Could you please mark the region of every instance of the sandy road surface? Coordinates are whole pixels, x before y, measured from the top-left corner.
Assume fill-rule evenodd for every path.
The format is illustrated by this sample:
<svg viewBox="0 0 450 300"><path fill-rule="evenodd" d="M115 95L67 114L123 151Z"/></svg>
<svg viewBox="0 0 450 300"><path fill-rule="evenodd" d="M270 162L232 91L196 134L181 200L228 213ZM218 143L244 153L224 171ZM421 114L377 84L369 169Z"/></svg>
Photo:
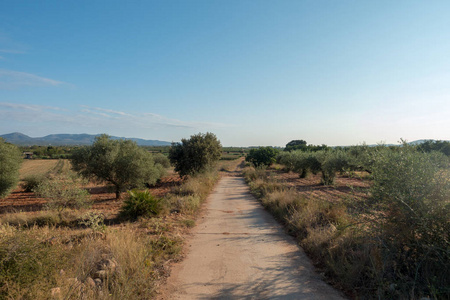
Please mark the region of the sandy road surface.
<svg viewBox="0 0 450 300"><path fill-rule="evenodd" d="M308 259L292 238L286 235L281 228L251 195L243 179L239 177L223 177L208 200L205 215L194 230L192 238L188 241L189 249L186 259L174 267L161 299L342 299L338 293L319 278Z"/></svg>

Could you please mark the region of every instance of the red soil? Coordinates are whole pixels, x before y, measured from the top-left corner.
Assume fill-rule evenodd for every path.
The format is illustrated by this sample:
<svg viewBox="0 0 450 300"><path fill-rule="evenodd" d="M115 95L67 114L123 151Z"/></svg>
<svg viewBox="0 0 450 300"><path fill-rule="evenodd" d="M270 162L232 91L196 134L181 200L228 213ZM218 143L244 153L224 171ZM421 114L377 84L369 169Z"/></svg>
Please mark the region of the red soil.
<svg viewBox="0 0 450 300"><path fill-rule="evenodd" d="M44 209L44 205L48 201L44 198L39 198L32 192L26 192L19 186L7 197L3 199L0 199L0 214L15 212L24 212L39 211ZM114 191L109 186L102 184L89 183L86 187L89 192L94 203L92 209L101 211L106 215L116 215L123 203L123 199L126 197L126 193L122 193L122 200L116 200ZM162 197L168 193L173 187L179 185L182 180L178 175L173 175L173 174L163 178L160 182L153 187L149 188L150 193L158 197Z"/></svg>

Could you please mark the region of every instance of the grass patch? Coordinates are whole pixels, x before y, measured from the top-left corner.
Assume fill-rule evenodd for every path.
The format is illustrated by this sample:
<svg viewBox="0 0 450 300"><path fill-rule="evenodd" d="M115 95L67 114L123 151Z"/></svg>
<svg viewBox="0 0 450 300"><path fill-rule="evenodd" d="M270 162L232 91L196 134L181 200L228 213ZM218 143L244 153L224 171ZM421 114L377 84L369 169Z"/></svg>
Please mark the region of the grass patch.
<svg viewBox="0 0 450 300"><path fill-rule="evenodd" d="M196 222L194 221L196 220L188 219L184 219L186 220L182 220L181 223L184 226L188 228L192 228L195 227Z"/></svg>
<svg viewBox="0 0 450 300"><path fill-rule="evenodd" d="M28 176L40 175L44 175L50 171L58 164L58 160L50 160L35 159L31 160L24 160L19 171L21 180L22 180Z"/></svg>

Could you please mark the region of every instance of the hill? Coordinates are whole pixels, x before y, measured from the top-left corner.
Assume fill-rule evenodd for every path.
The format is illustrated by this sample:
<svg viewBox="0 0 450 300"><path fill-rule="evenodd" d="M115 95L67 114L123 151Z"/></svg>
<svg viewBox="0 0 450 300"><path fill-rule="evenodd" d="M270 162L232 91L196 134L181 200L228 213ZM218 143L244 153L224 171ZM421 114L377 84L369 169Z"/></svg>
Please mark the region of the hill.
<svg viewBox="0 0 450 300"><path fill-rule="evenodd" d="M38 137L34 138L21 133L16 132L14 133L0 135L0 137L6 140L7 142L21 146L30 146L35 145L44 146L53 145L51 146L72 145L88 145L92 144L96 136L99 136L99 134L95 135L85 134L53 134L42 137ZM121 137L111 136L112 139L128 139L134 141L141 146L167 146L172 144L170 142L155 140L148 140L136 138L127 138Z"/></svg>

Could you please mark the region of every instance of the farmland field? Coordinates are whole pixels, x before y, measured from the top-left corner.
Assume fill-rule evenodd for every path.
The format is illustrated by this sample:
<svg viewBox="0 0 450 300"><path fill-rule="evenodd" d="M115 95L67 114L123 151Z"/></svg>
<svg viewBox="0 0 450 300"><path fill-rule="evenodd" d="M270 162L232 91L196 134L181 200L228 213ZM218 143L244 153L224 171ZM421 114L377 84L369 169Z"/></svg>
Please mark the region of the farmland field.
<svg viewBox="0 0 450 300"><path fill-rule="evenodd" d="M35 159L37 160L24 160L21 167L20 172L20 179L22 179L28 176L35 175L42 175L50 171L58 164L58 160L49 159L45 159L41 160Z"/></svg>
<svg viewBox="0 0 450 300"><path fill-rule="evenodd" d="M7 197L0 201L0 212L14 212L41 211L46 203L46 199L39 197L34 193L24 191L21 185L26 178L30 176L37 176L61 172L70 172L70 161L61 159L59 160L44 159L42 160L24 160L20 170L20 179L22 180L18 187ZM112 188L103 183L92 182L88 182L82 186L89 191L93 204L92 208L102 212L108 218L112 218L117 215L122 204L120 201L115 201L115 194ZM152 188L152 193L156 196L162 196L170 190L170 188L178 184L181 180L178 175L174 174L173 171L169 171L167 175L161 180L161 182Z"/></svg>

